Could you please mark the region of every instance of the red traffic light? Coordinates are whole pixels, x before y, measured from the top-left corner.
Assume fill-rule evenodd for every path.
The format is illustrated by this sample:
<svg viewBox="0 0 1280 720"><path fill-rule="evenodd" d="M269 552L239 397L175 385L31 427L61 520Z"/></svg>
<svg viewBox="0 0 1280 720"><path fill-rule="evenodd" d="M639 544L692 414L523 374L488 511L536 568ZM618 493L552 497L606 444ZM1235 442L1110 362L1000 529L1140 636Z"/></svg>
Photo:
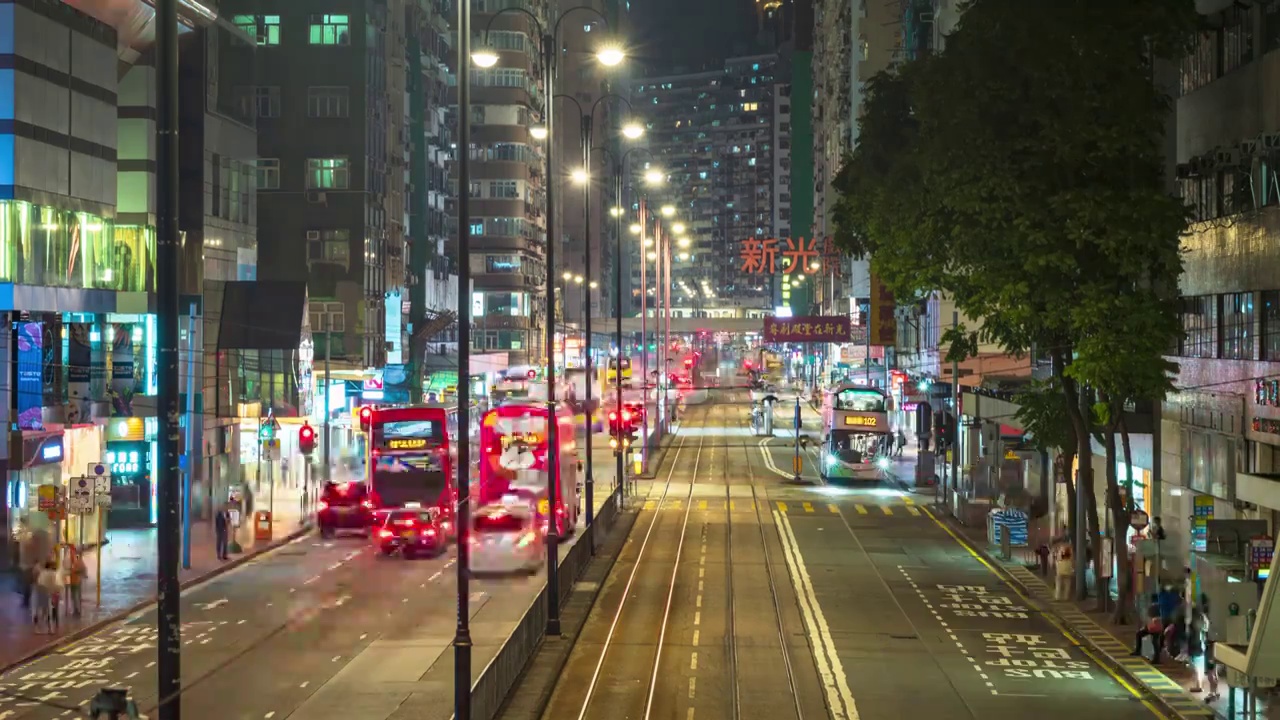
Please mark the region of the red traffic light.
<svg viewBox="0 0 1280 720"><path fill-rule="evenodd" d="M688 367L692 367L693 363L694 362L692 358L687 358L684 362L685 366Z"/></svg>
<svg viewBox="0 0 1280 720"><path fill-rule="evenodd" d="M609 420L612 422L616 421L618 416L616 412L611 411L609 414Z"/></svg>
<svg viewBox="0 0 1280 720"><path fill-rule="evenodd" d="M371 426L372 412L372 408L368 406L362 406L359 412L359 416L361 428L363 431L368 432Z"/></svg>
<svg viewBox="0 0 1280 720"><path fill-rule="evenodd" d="M309 454L314 450L316 442L316 434L314 429L307 423L304 424L299 431L299 449L304 454Z"/></svg>
<svg viewBox="0 0 1280 720"><path fill-rule="evenodd" d="M536 372L533 368L527 371L527 376L529 380L534 380L536 377Z"/></svg>

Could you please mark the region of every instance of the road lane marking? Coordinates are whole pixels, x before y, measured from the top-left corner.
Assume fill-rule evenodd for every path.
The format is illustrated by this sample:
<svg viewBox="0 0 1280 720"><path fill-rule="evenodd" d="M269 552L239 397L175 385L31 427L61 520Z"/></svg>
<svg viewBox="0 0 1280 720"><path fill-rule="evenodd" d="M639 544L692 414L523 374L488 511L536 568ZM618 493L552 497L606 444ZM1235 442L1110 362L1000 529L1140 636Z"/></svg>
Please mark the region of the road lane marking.
<svg viewBox="0 0 1280 720"><path fill-rule="evenodd" d="M699 571L699 578L703 578L705 573L705 568L700 566Z"/></svg>
<svg viewBox="0 0 1280 720"><path fill-rule="evenodd" d="M817 599L807 568L804 563L787 517L784 513L774 512L775 524L779 531L785 562L792 577L810 639L814 657L833 720L859 720L860 716L834 643L828 622Z"/></svg>
<svg viewBox="0 0 1280 720"><path fill-rule="evenodd" d="M838 508L835 504L827 503L827 508L831 513L835 514L839 512Z"/></svg>
<svg viewBox="0 0 1280 720"><path fill-rule="evenodd" d="M701 615L700 611L696 611L695 613L694 624L695 626L700 625Z"/></svg>
<svg viewBox="0 0 1280 720"><path fill-rule="evenodd" d="M948 629L945 631L964 657L969 660L973 668L982 679L992 695L999 694L978 660L971 655L954 633ZM921 602L925 607L943 627L947 628L947 624L932 603L903 566L899 565L897 569L917 594Z"/></svg>
<svg viewBox="0 0 1280 720"><path fill-rule="evenodd" d="M704 511L708 509L706 500L699 500L698 503L698 509Z"/></svg>
<svg viewBox="0 0 1280 720"><path fill-rule="evenodd" d="M695 711L693 707L687 708L686 720L694 720Z"/></svg>
<svg viewBox="0 0 1280 720"><path fill-rule="evenodd" d="M299 688L304 689L308 687L310 683L309 681L302 681L304 682L300 683Z"/></svg>
<svg viewBox="0 0 1280 720"><path fill-rule="evenodd" d="M905 505L914 505L914 499L908 495L904 495L903 498Z"/></svg>
<svg viewBox="0 0 1280 720"><path fill-rule="evenodd" d="M702 595L698 595L696 598L696 607L701 608L702 606Z"/></svg>
<svg viewBox="0 0 1280 720"><path fill-rule="evenodd" d="M339 654L338 656L334 656L331 660L331 662L336 662L340 660L341 656Z"/></svg>
<svg viewBox="0 0 1280 720"><path fill-rule="evenodd" d="M892 507L885 505L880 507L885 515L893 515Z"/></svg>
<svg viewBox="0 0 1280 720"><path fill-rule="evenodd" d="M359 640L363 641L364 640L368 637L368 633L362 633L359 638Z"/></svg>
<svg viewBox="0 0 1280 720"><path fill-rule="evenodd" d="M304 582L304 585L308 585L314 583L320 579L320 575L316 575Z"/></svg>
<svg viewBox="0 0 1280 720"><path fill-rule="evenodd" d="M691 700L695 698L696 688L696 677L690 677L689 682L688 692L688 696Z"/></svg>
<svg viewBox="0 0 1280 720"><path fill-rule="evenodd" d="M786 503L781 501L777 501L776 504L779 511L786 513L788 509Z"/></svg>
<svg viewBox="0 0 1280 720"><path fill-rule="evenodd" d="M868 514L868 510L864 505L860 504L856 504L855 508L858 514L863 515Z"/></svg>
<svg viewBox="0 0 1280 720"><path fill-rule="evenodd" d="M699 580L698 587L698 591L701 595L704 589L704 580Z"/></svg>
<svg viewBox="0 0 1280 720"><path fill-rule="evenodd" d="M269 711L271 712L267 712L264 716L264 720L269 720L275 716L275 712L273 711Z"/></svg>
<svg viewBox="0 0 1280 720"><path fill-rule="evenodd" d="M729 510L732 511L736 510L735 501L731 500L728 503Z"/></svg>
<svg viewBox="0 0 1280 720"><path fill-rule="evenodd" d="M1000 572L974 549L972 545L953 531L928 508L924 506L923 511L932 521L993 575L1007 588L1022 599L1030 607L1036 607L1035 603L1021 591L1017 585L1008 581ZM1165 714L1158 709L1150 699L1130 682L1121 676L1086 647L1076 642L1077 647L1121 687L1127 691L1157 718L1164 718ZM1073 635L1051 613L1041 611L1040 615L1053 626L1069 641L1075 643Z"/></svg>
<svg viewBox="0 0 1280 720"><path fill-rule="evenodd" d="M812 503L808 502L803 502L802 505L803 508L806 513L813 513L814 509Z"/></svg>
<svg viewBox="0 0 1280 720"><path fill-rule="evenodd" d="M699 644L700 634L700 630L695 629L693 633L692 640L692 645L696 648Z"/></svg>
<svg viewBox="0 0 1280 720"><path fill-rule="evenodd" d="M697 670L698 654L696 651L691 653L690 668L691 670L695 671Z"/></svg>

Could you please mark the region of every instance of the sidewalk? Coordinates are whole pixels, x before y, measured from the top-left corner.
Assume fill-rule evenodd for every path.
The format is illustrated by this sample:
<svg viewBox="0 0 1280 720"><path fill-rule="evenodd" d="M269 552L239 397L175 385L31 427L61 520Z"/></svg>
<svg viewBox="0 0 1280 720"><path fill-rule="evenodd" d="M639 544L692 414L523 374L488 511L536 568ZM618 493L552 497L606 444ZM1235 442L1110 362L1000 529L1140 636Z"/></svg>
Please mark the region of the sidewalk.
<svg viewBox="0 0 1280 720"><path fill-rule="evenodd" d="M1230 720L1280 720L1280 707L1268 697L1258 698L1258 714L1250 716L1244 712L1243 694L1230 688L1223 679L1220 685L1221 698L1212 704L1205 703L1203 698L1208 692L1207 682L1201 692L1191 692L1196 680L1190 665L1165 656L1159 665L1153 665L1145 659L1130 655L1139 624L1117 625L1112 623L1110 613L1097 613L1095 598L1084 601L1055 601L1049 581L1016 559L1007 561L999 559L997 551L989 546L982 528L969 528L949 518L943 521L950 530L963 538L994 567L1000 568L1011 582L1040 610L1048 614L1098 656L1102 663L1159 699L1160 703L1180 718L1197 719L1214 716ZM1234 714L1228 713L1231 692L1236 692Z"/></svg>
<svg viewBox="0 0 1280 720"><path fill-rule="evenodd" d="M0 574L0 670L49 651L55 646L88 635L101 626L154 600L156 592L157 530L153 528L107 530L107 544L101 548L86 551L84 557L90 574L82 588L83 614L80 618L69 617L65 596L60 608L61 627L54 635L36 633L31 620L31 610L23 608L18 578L10 573ZM245 524L236 536L243 551L226 562L216 559L214 530L210 522L192 522L191 568L180 571L180 582L185 585L213 576L299 534L301 529L300 498L289 498L283 505L278 494L272 540L254 540L252 528ZM98 579L96 575L99 550L102 554L101 605L97 603Z"/></svg>

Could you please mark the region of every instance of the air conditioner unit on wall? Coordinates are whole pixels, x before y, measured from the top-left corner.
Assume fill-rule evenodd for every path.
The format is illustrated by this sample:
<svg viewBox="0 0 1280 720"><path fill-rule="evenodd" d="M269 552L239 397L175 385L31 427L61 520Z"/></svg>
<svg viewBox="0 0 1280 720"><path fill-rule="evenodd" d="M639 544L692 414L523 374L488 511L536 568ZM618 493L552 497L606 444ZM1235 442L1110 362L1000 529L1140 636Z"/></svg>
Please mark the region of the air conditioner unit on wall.
<svg viewBox="0 0 1280 720"><path fill-rule="evenodd" d="M306 233L306 241L316 241L320 240L320 231L316 230L307 230Z"/></svg>
<svg viewBox="0 0 1280 720"><path fill-rule="evenodd" d="M313 204L323 204L327 203L327 195L325 192L317 191L308 191L306 195L307 202Z"/></svg>

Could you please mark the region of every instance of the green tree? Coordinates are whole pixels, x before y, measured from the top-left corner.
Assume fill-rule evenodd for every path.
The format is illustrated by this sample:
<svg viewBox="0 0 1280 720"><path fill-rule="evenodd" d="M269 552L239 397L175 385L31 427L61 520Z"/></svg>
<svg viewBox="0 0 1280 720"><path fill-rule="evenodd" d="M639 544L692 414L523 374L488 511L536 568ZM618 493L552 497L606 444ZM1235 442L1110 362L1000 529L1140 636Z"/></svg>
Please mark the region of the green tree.
<svg viewBox="0 0 1280 720"><path fill-rule="evenodd" d="M905 294L934 290L948 294L965 315L981 323L979 330L950 334L951 354L970 353L978 340L994 343L1013 355L1048 354L1076 444L1081 490L1093 500L1091 390L1080 383L1102 383L1102 370L1067 372L1078 359L1077 343L1100 324L1093 299L1118 292L1149 300L1160 296L1139 289L1175 287L1165 281L1179 272L1178 239L1186 224L1185 206L1165 189L1163 140L1170 101L1152 81L1154 61L1180 55L1199 22L1192 0L972 0L943 51L870 81L859 126L859 144L837 178L836 240L851 253L871 256L873 269L894 290ZM1089 356L1113 365L1136 361L1131 353ZM1098 519L1092 510L1088 523L1097 548Z"/></svg>

